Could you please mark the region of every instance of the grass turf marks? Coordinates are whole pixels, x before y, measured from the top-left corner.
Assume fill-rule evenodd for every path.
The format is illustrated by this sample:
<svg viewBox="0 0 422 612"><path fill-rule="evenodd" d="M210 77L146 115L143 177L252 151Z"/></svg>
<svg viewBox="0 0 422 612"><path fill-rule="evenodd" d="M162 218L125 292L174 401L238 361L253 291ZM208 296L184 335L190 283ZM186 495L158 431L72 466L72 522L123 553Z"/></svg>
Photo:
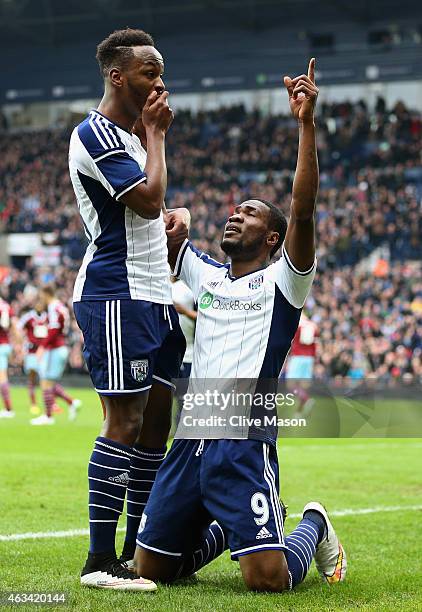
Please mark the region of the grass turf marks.
<svg viewBox="0 0 422 612"><path fill-rule="evenodd" d="M333 522L347 551L349 564L346 583L330 588L322 583L313 565L304 583L290 594L253 594L245 591L237 564L231 561L228 552L198 573L198 583L172 587L161 586L156 594L115 593L80 588L78 577L87 551L87 536L9 541L0 541L0 570L1 590L48 591L65 591L71 600L69 606L47 609L152 611L221 610L239 611L300 610L368 610L422 610L422 573L420 569L422 509L335 516ZM15 419L0 421L0 535L87 528L87 462L102 419L101 407L94 391L80 390L73 392L84 401L80 416L75 423L68 423L66 413L57 417L53 427L31 427L26 389L13 389L12 396L17 414ZM300 513L305 503L312 499L320 500L331 510L355 509L400 506L422 506L422 441L417 439L369 440L290 440L279 442L281 494L291 514ZM298 519L287 518L286 533L293 529ZM121 545L125 534L119 531L118 537ZM35 607L19 606L23 611ZM119 525L125 525L123 516Z"/></svg>

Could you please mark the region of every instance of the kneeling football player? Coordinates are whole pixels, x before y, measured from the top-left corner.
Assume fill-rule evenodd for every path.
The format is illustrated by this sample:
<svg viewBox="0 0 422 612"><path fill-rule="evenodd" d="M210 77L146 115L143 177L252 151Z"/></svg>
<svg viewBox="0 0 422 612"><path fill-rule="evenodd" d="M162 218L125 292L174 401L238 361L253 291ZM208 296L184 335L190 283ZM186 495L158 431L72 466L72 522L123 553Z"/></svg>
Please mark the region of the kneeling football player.
<svg viewBox="0 0 422 612"><path fill-rule="evenodd" d="M275 438L270 429L249 428L242 439L176 439L159 471L141 521L135 558L137 572L148 579L169 582L190 575L214 559L229 547L233 559L238 559L243 577L248 588L259 591L282 591L293 587L304 579L313 557L321 574L330 584L343 580L346 572L346 556L324 508L318 501L305 505L302 519L290 536L283 535L284 510L279 500L278 465ZM299 148L289 224L277 207L260 199L247 200L237 206L227 222L221 244L222 249L229 257L229 264L221 264L195 249L186 238L169 242L169 260L176 276L182 278L192 291L199 306L190 386L197 381L248 379L260 381L277 378L298 326L302 307L310 290L315 273L314 215L318 184L318 168L314 120L314 108L318 92L314 79L315 60L311 60L307 76L285 79L292 113L299 123ZM271 258L281 246L281 258L271 265ZM222 413L219 407L211 407L212 417Z"/></svg>

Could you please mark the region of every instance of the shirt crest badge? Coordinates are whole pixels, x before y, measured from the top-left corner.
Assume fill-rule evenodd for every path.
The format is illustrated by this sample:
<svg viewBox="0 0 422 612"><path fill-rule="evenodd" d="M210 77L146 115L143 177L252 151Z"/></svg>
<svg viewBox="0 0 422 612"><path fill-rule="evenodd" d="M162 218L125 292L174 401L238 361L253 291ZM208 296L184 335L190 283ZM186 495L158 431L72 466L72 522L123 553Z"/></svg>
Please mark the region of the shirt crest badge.
<svg viewBox="0 0 422 612"><path fill-rule="evenodd" d="M261 275L255 277L249 281L249 288L253 290L257 289L262 285L264 278L263 274L259 274Z"/></svg>

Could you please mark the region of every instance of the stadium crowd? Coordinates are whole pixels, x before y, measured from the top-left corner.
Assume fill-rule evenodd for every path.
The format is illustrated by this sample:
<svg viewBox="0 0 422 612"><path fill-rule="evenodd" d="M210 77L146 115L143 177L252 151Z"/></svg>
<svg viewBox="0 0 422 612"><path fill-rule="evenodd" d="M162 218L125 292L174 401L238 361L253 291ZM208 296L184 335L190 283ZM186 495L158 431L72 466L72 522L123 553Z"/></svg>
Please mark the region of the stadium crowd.
<svg viewBox="0 0 422 612"><path fill-rule="evenodd" d="M317 212L318 275L306 310L321 329L315 374L320 378L340 376L422 379L422 165L421 152L422 122L420 114L409 110L401 102L389 110L381 98L372 111L363 103L322 104L318 120L318 141L321 178ZM252 196L264 198L278 204L288 214L297 148L297 126L290 116L249 113L241 106L193 115L186 111L178 113L168 137L167 151L169 178L167 207L187 206L192 214L193 224L191 236L197 247L221 259L219 244L223 226L234 204ZM70 128L0 135L0 232L53 232L48 241L61 246L61 265L53 270L60 297L70 305L74 278L86 247L67 167L67 153ZM31 292L28 287L36 287L52 277L52 269L36 267L28 260L23 269L13 269L6 277L5 293L19 313ZM73 322L71 334L71 368L83 371L79 331ZM380 268L360 263L379 247L385 260Z"/></svg>

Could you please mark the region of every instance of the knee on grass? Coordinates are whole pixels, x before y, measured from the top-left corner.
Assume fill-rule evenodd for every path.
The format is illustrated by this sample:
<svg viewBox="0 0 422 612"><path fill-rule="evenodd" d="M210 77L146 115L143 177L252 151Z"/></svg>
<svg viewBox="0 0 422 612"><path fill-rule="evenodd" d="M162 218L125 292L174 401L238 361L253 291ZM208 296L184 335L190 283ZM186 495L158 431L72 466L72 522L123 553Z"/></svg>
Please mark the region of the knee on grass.
<svg viewBox="0 0 422 612"><path fill-rule="evenodd" d="M138 546L137 545L134 558L136 571L138 575L151 580L169 584L177 578L179 567L179 562L175 562L173 559L169 559L167 556L149 551L148 551Z"/></svg>
<svg viewBox="0 0 422 612"><path fill-rule="evenodd" d="M290 586L289 576L287 563L284 555L282 551L274 550L269 551L262 551L239 557L239 561L244 581L249 590L261 592L279 592L289 590Z"/></svg>
<svg viewBox="0 0 422 612"><path fill-rule="evenodd" d="M258 573L256 572L248 571L243 573L244 582L249 590L259 592L280 592L289 590L289 573L282 568L275 569L269 568Z"/></svg>

